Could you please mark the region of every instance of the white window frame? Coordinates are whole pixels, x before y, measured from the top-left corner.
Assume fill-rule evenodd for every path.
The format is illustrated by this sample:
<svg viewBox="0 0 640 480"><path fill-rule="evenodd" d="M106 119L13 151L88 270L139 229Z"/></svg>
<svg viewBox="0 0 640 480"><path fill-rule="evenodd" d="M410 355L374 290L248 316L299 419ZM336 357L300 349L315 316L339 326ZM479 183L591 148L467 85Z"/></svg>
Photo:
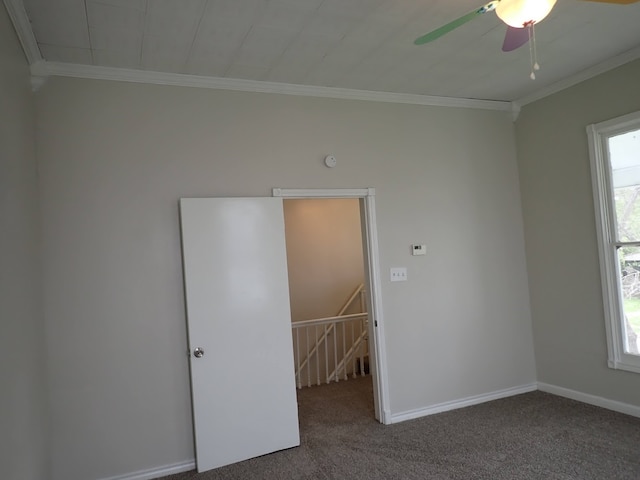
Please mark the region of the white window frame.
<svg viewBox="0 0 640 480"><path fill-rule="evenodd" d="M608 349L608 367L640 373L640 356L625 353L624 344L625 328L617 249L623 246L640 246L640 242L619 242L616 237L616 223L611 164L609 158L608 141L610 137L640 129L640 111L631 114L587 126L588 137L597 232L598 238L599 256Z"/></svg>

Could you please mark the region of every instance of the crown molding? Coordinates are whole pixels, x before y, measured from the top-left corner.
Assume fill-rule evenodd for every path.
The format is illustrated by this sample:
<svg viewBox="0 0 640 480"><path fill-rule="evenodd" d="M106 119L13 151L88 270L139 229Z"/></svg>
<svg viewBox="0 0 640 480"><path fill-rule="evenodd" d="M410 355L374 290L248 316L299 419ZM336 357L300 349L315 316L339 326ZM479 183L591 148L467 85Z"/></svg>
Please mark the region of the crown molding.
<svg viewBox="0 0 640 480"><path fill-rule="evenodd" d="M32 65L43 60L28 17L22 0L4 0L4 4L12 22L29 64Z"/></svg>
<svg viewBox="0 0 640 480"><path fill-rule="evenodd" d="M559 81L533 93L516 100L513 102L518 108L546 97L613 69L640 58L640 46L631 49L625 52L586 69L576 74Z"/></svg>
<svg viewBox="0 0 640 480"><path fill-rule="evenodd" d="M38 92L44 85L49 77L43 76L36 76L32 75L31 78L31 83L32 91L34 92Z"/></svg>
<svg viewBox="0 0 640 480"><path fill-rule="evenodd" d="M518 118L521 111L521 106L515 102L511 102L511 121L516 122Z"/></svg>
<svg viewBox="0 0 640 480"><path fill-rule="evenodd" d="M252 92L357 100L405 104L495 110L509 112L513 109L510 102L421 95L314 86L203 76L86 65L40 61L32 64L31 73L35 76L59 76L153 84Z"/></svg>

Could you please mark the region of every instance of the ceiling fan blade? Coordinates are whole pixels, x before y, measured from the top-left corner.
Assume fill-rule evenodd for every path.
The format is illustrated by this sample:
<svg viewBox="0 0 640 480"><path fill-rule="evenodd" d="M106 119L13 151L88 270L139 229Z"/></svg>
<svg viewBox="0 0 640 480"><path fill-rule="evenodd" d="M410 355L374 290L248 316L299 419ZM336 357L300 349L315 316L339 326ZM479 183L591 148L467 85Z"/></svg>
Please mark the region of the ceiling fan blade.
<svg viewBox="0 0 640 480"><path fill-rule="evenodd" d="M488 12L494 10L496 4L501 0L497 0L486 4L468 13L457 19L442 26L437 29L417 38L414 42L415 45L421 45L437 39L455 29L465 24L474 19L478 16Z"/></svg>
<svg viewBox="0 0 640 480"><path fill-rule="evenodd" d="M583 0L585 1L589 1L599 3L620 4L625 5L635 3L636 3L640 0Z"/></svg>
<svg viewBox="0 0 640 480"><path fill-rule="evenodd" d="M502 52L509 52L518 49L529 41L529 33L528 28L515 28L508 25L506 32L502 48Z"/></svg>

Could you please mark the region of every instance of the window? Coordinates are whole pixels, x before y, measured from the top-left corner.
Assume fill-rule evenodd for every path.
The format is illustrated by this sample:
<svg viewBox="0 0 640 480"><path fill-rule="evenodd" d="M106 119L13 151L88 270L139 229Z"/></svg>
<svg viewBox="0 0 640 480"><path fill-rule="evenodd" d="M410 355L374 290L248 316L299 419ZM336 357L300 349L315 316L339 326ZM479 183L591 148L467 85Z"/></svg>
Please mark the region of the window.
<svg viewBox="0 0 640 480"><path fill-rule="evenodd" d="M608 363L611 368L622 369L640 373L640 112L586 127L589 139L593 188L599 249L608 346Z"/></svg>

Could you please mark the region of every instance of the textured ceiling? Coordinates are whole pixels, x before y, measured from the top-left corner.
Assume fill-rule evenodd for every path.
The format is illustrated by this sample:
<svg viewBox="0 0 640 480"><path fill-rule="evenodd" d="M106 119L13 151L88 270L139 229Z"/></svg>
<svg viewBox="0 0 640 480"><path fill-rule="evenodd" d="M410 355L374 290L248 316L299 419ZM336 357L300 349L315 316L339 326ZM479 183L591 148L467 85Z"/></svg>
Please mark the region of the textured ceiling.
<svg viewBox="0 0 640 480"><path fill-rule="evenodd" d="M523 97L613 57L640 46L640 3L624 6L573 0L559 0L548 18L536 27L537 47L541 69L533 82L529 77L530 67L528 46L505 54L500 50L506 26L492 13L483 15L432 43L421 46L412 45L415 38L478 7L480 3L474 0L23 0L43 59L48 61L307 85L438 96L512 101Z"/></svg>

